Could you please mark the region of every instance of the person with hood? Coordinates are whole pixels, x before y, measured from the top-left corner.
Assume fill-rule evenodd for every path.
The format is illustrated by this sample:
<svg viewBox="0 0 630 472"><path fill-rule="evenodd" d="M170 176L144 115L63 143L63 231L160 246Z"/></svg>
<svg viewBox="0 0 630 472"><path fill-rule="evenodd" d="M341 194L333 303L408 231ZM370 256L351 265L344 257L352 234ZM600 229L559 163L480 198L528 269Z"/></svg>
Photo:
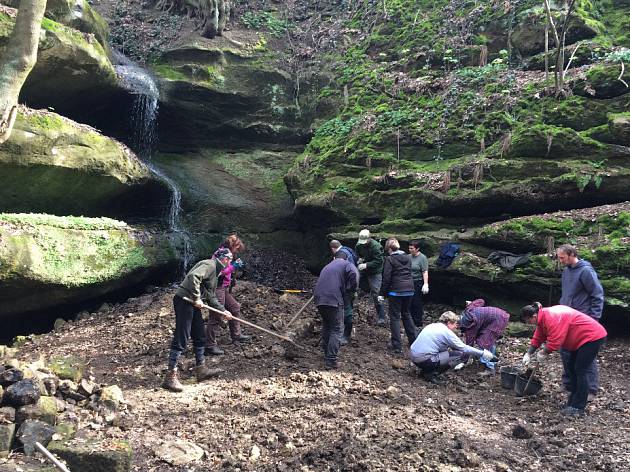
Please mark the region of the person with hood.
<svg viewBox="0 0 630 472"><path fill-rule="evenodd" d="M411 257L400 249L400 244L396 238L390 238L386 243L386 250L389 254L385 259L379 298L379 303L383 303L386 297L388 299L389 309L389 317L391 336L390 349L396 353L402 353L402 346L400 332L400 323L401 318L410 347L416 337L416 328L411 317L410 308L414 292L414 285L412 273Z"/></svg>
<svg viewBox="0 0 630 472"><path fill-rule="evenodd" d="M383 260L384 260L383 250L380 244L370 237L370 233L368 229L364 229L360 231L355 251L359 258L357 267L360 273L361 278L366 278L369 287L370 295L373 301L377 315L377 319L376 324L380 326L385 325L385 320L384 305L378 300L382 281Z"/></svg>
<svg viewBox="0 0 630 472"><path fill-rule="evenodd" d="M240 258L233 261L221 270L216 290L216 296L219 302L225 306L234 316L241 319L240 308L240 304L235 298L232 293L232 288L235 283L235 271L243 267L243 263ZM221 324L218 317L210 317L206 326L206 342L205 355L223 355L224 351L218 346L217 338L219 329ZM237 234L230 234L217 250L215 254L224 249L231 251L234 257L241 252L245 250L245 246ZM245 343L251 341L251 336L242 333L240 322L231 319L228 323L231 339L233 343Z"/></svg>
<svg viewBox="0 0 630 472"><path fill-rule="evenodd" d="M595 270L589 262L579 258L576 248L568 243L558 247L556 252L559 262L565 267L562 273L561 282L562 292L559 304L568 306L597 320L601 319L604 302L604 292ZM589 386L589 401L595 397L599 388L599 378L597 360L595 359L587 371ZM569 362L570 357L568 352L561 349L560 353L563 364ZM563 376L563 384L567 389L570 384L569 377Z"/></svg>
<svg viewBox="0 0 630 472"><path fill-rule="evenodd" d="M337 369L341 366L338 361L338 354L341 343L344 301L344 297L347 292L355 292L358 287L359 274L353 264L342 258L335 258L326 265L320 273L314 292L314 300L322 320L321 334L324 353L325 365L326 369Z"/></svg>
<svg viewBox="0 0 630 472"><path fill-rule="evenodd" d="M536 360L539 365L545 362L551 353L561 348L569 353L568 363L564 364L565 373L569 380L568 391L570 392L567 403L561 412L568 416L583 416L588 399L588 369L595 359L607 336L606 330L594 319L568 306L560 305L544 308L537 302L522 308L522 321L537 326L530 343L530 347L523 358L523 365L528 366L531 361L531 356L538 350Z"/></svg>
<svg viewBox="0 0 630 472"><path fill-rule="evenodd" d="M459 323L459 317L449 310L441 315L438 322L427 325L420 333L410 347L410 359L421 371L424 379L433 383L440 384L439 374L451 368L459 368L462 363L463 355L470 355L481 358L487 361L497 361L491 351L477 349L464 343L455 333Z"/></svg>
<svg viewBox="0 0 630 472"><path fill-rule="evenodd" d="M353 316L354 300L357 293L356 291L349 291L344 294L344 314L343 323L344 321L343 336L341 342L342 346L349 344L352 336L353 326ZM355 252L350 247L344 246L337 240L331 240L329 244L333 257L347 260L349 262L356 268L357 264L357 257Z"/></svg>
<svg viewBox="0 0 630 472"><path fill-rule="evenodd" d="M197 263L187 274L177 290L173 299L175 315L175 328L168 359L168 369L161 387L176 392L183 392L183 387L178 378L177 371L177 363L185 349L192 334L193 345L196 363L196 377L198 382L214 377L223 371L207 367L205 363L204 351L206 342L202 312L204 304L223 312L223 319L231 320L231 314L218 300L215 293L220 272L230 264L233 256L229 249L222 249L217 251L211 259L206 259ZM190 299L193 303L187 302L184 298ZM211 313L210 316L219 316Z"/></svg>
<svg viewBox="0 0 630 472"><path fill-rule="evenodd" d="M496 343L498 339L504 332L508 324L510 316L505 310L495 307L485 306L485 299L477 299L473 301L468 301L465 309L460 319L460 328L465 337L466 344L473 346L476 344L482 349L486 349L494 354L496 353ZM482 359L479 361L489 369L494 370L495 363Z"/></svg>

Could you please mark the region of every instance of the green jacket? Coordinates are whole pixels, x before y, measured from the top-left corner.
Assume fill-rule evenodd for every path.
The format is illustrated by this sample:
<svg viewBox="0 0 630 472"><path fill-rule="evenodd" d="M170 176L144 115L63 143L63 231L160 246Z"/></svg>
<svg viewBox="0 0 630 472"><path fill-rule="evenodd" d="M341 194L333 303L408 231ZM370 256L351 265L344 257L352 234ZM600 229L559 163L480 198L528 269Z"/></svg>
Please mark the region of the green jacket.
<svg viewBox="0 0 630 472"><path fill-rule="evenodd" d="M180 285L176 292L177 296L189 298L194 301L201 299L206 305L221 311L225 311L224 307L218 300L215 294L219 274L224 267L217 259L207 259L199 262L189 271Z"/></svg>
<svg viewBox="0 0 630 472"><path fill-rule="evenodd" d="M363 272L369 275L382 273L384 261L384 255L382 246L378 242L371 238L364 244L356 244L355 251L360 259L363 259L363 262L366 263L366 268Z"/></svg>

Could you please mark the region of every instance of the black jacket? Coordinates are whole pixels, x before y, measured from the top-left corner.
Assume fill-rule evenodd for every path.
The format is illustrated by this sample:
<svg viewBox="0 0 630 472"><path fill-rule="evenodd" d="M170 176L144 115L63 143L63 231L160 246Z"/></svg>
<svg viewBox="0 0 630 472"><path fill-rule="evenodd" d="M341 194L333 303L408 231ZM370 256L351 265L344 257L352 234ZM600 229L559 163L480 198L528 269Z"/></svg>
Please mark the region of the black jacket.
<svg viewBox="0 0 630 472"><path fill-rule="evenodd" d="M411 268L411 256L400 251L392 254L385 259L383 270L383 277L380 291L380 295L386 297L389 292L414 292L414 286Z"/></svg>

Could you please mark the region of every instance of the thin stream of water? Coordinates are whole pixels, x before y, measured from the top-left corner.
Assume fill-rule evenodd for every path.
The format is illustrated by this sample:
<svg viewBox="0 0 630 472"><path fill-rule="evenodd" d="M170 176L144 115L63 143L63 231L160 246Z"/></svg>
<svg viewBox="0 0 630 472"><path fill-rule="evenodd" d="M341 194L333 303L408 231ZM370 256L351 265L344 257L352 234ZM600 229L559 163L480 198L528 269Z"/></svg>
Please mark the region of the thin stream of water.
<svg viewBox="0 0 630 472"><path fill-rule="evenodd" d="M159 90L152 76L144 69L132 62L120 53L116 52L115 57L117 63L116 70L123 84L134 96L132 111L130 118L132 134L132 146L135 152L151 171L155 175L167 185L171 191L170 203L167 215L168 228L182 242L182 272L187 271L191 258L191 240L190 236L181 223L181 191L175 182L152 162L152 155L158 137L157 122L159 107Z"/></svg>

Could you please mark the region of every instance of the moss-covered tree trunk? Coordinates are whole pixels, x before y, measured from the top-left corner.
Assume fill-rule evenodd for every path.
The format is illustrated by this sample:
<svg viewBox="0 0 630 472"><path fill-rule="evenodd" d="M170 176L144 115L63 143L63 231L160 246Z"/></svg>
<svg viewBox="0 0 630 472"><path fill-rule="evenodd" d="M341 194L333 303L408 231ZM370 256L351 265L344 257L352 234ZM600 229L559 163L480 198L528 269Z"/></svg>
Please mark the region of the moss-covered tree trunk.
<svg viewBox="0 0 630 472"><path fill-rule="evenodd" d="M46 6L46 0L21 0L14 28L5 50L0 59L0 143L5 142L10 136L17 113L17 102L20 91L31 70L36 63L41 24Z"/></svg>

